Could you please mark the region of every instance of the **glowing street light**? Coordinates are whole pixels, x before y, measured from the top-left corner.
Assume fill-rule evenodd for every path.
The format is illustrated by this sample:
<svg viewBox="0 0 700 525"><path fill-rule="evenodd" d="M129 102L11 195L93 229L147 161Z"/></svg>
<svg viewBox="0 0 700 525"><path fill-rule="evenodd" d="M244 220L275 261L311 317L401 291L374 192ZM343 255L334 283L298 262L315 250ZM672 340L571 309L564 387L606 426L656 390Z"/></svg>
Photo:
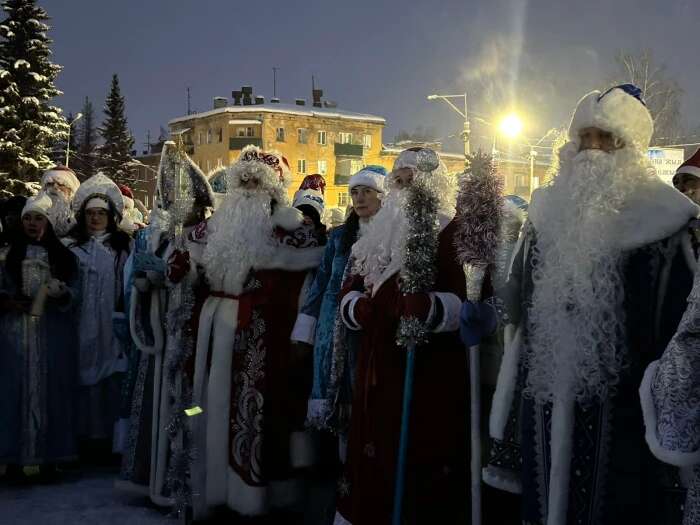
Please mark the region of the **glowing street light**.
<svg viewBox="0 0 700 525"><path fill-rule="evenodd" d="M66 151L66 160L65 165L67 168L69 164L70 146L70 137L71 131L73 124L83 117L83 113L79 113L73 118L74 119L67 124L69 124L68 131L68 135Z"/></svg>
<svg viewBox="0 0 700 525"><path fill-rule="evenodd" d="M519 117L514 114L510 114L504 118L501 122L499 126L500 132L511 139L517 137L521 133L523 128L523 124Z"/></svg>

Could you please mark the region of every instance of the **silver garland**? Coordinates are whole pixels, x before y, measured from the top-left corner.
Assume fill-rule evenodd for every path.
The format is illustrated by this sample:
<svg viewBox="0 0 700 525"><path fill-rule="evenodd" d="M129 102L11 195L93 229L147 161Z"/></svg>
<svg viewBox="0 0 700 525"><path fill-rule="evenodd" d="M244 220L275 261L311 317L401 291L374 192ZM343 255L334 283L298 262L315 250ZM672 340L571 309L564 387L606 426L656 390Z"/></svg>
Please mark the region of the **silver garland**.
<svg viewBox="0 0 700 525"><path fill-rule="evenodd" d="M439 227L437 203L437 197L427 185L420 181L425 178L440 165L435 151L425 149L418 153L418 169L428 174L426 177L415 177L412 185L408 188L407 209L407 218L408 224L405 248L404 264L400 273L400 288L403 293L425 293L431 291L434 286L437 272L436 267ZM423 322L414 317L401 317L397 337L397 344L401 346L419 345L427 343L428 332Z"/></svg>

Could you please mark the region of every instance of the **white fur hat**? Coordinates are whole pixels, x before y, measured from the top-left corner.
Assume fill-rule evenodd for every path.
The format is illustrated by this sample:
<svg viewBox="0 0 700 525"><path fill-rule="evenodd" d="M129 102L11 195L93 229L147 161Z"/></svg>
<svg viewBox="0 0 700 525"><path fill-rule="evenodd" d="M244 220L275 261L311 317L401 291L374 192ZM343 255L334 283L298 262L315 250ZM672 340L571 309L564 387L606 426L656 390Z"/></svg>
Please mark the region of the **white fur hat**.
<svg viewBox="0 0 700 525"><path fill-rule="evenodd" d="M273 193L277 201L287 205L289 201L285 191L291 183L291 174L288 162L282 155L276 152L266 152L255 146L249 145L243 149L237 161L228 168L229 179L226 186L230 189L241 186L244 182L253 177L258 179L261 187Z"/></svg>
<svg viewBox="0 0 700 525"><path fill-rule="evenodd" d="M44 215L53 226L54 222L54 218L51 213L51 210L53 202L48 194L44 192L40 192L40 193L28 199L22 211L21 216L23 216L27 213L32 212L38 213Z"/></svg>
<svg viewBox="0 0 700 525"><path fill-rule="evenodd" d="M629 144L634 144L639 150L646 152L650 142L653 131L653 120L646 106L641 97L641 90L632 84L623 84L612 88L605 92L594 91L584 96L578 103L569 127L569 140L577 145L581 142L579 134L582 129L594 127L611 133Z"/></svg>
<svg viewBox="0 0 700 525"><path fill-rule="evenodd" d="M293 201L293 207L296 208L303 205L309 205L318 213L319 219L323 216L325 205L323 194L319 191L311 189L304 189L296 192Z"/></svg>
<svg viewBox="0 0 700 525"><path fill-rule="evenodd" d="M74 197L72 204L74 211L79 211L85 203L87 203L91 198L96 197L111 202L118 215L118 223L123 216L124 210L124 201L118 185L101 172L99 172L80 185Z"/></svg>
<svg viewBox="0 0 700 525"><path fill-rule="evenodd" d="M350 178L348 185L348 189L351 190L357 186L365 186L373 189L380 193L384 192L384 187L386 175L386 171L382 166L370 165L364 167Z"/></svg>
<svg viewBox="0 0 700 525"><path fill-rule="evenodd" d="M57 165L43 173L41 180L41 185L44 189L48 183L56 183L70 188L72 193L74 194L80 185L80 183L75 174L70 168L61 165Z"/></svg>

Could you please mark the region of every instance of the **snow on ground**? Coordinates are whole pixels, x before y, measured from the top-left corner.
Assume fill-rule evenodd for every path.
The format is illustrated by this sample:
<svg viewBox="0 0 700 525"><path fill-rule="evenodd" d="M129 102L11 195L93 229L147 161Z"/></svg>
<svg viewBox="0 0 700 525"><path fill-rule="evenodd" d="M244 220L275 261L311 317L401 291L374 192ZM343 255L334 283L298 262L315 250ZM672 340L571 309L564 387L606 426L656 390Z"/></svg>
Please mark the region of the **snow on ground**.
<svg viewBox="0 0 700 525"><path fill-rule="evenodd" d="M165 512L149 504L147 498L130 496L114 490L115 471L99 470L80 474L69 474L59 483L47 485L34 484L18 487L0 486L0 525L117 525L173 525L179 522L166 516Z"/></svg>

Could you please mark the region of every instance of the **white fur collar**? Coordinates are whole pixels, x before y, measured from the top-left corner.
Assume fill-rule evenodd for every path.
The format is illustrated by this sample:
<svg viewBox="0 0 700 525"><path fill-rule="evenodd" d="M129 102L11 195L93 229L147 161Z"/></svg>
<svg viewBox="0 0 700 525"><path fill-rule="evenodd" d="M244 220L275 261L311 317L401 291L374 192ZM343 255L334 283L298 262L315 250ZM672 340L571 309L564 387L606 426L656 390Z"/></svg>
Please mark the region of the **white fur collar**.
<svg viewBox="0 0 700 525"><path fill-rule="evenodd" d="M661 240L674 234L686 226L689 221L700 214L700 208L684 195L657 178L647 184L639 186L639 190L629 197L625 206L620 212L615 231L605 233L615 236L624 252ZM529 218L537 231L544 223L543 210L548 204L548 188L544 187L533 193L529 210Z"/></svg>

